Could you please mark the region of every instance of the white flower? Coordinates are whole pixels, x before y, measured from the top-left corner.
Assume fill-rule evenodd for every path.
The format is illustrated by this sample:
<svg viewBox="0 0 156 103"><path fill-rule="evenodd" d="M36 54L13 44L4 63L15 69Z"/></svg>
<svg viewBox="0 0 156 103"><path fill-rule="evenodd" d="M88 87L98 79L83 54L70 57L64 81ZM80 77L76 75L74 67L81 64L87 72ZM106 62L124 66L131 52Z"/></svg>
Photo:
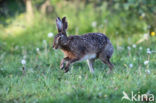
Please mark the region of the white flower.
<svg viewBox="0 0 156 103"><path fill-rule="evenodd" d="M146 15L147 14L143 13L140 15L144 18Z"/></svg>
<svg viewBox="0 0 156 103"><path fill-rule="evenodd" d="M151 54L150 48L147 48L147 54Z"/></svg>
<svg viewBox="0 0 156 103"><path fill-rule="evenodd" d="M135 61L136 59L134 56L133 60Z"/></svg>
<svg viewBox="0 0 156 103"><path fill-rule="evenodd" d="M53 33L51 32L49 33L48 34L49 39L50 38L53 37Z"/></svg>
<svg viewBox="0 0 156 103"><path fill-rule="evenodd" d="M129 49L127 50L131 50L131 47L130 46L126 47Z"/></svg>
<svg viewBox="0 0 156 103"><path fill-rule="evenodd" d="M97 22L95 21L92 22L92 27L96 27L97 26Z"/></svg>
<svg viewBox="0 0 156 103"><path fill-rule="evenodd" d="M133 64L129 64L129 67L132 68L133 66Z"/></svg>
<svg viewBox="0 0 156 103"><path fill-rule="evenodd" d="M145 62L144 60L144 65L146 65L150 62L147 60Z"/></svg>
<svg viewBox="0 0 156 103"><path fill-rule="evenodd" d="M136 48L136 45L134 44L131 46L134 48Z"/></svg>
<svg viewBox="0 0 156 103"><path fill-rule="evenodd" d="M144 71L147 73L150 74L151 73L149 69Z"/></svg>
<svg viewBox="0 0 156 103"><path fill-rule="evenodd" d="M147 48L147 51L150 51L150 48Z"/></svg>
<svg viewBox="0 0 156 103"><path fill-rule="evenodd" d="M36 48L36 51L39 52L41 50L38 48Z"/></svg>
<svg viewBox="0 0 156 103"><path fill-rule="evenodd" d="M151 51L147 51L147 54L151 54Z"/></svg>
<svg viewBox="0 0 156 103"><path fill-rule="evenodd" d="M139 47L139 50L142 50L142 47Z"/></svg>
<svg viewBox="0 0 156 103"><path fill-rule="evenodd" d="M82 78L80 74L79 77L80 80Z"/></svg>
<svg viewBox="0 0 156 103"><path fill-rule="evenodd" d="M25 65L26 64L26 60L22 59L21 62L21 64Z"/></svg>

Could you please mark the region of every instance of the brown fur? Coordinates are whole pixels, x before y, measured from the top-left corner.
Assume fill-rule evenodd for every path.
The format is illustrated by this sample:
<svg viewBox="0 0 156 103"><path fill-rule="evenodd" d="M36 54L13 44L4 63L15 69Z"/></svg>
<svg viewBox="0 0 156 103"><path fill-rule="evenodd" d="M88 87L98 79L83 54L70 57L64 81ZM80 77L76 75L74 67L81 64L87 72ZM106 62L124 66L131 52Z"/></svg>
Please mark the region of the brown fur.
<svg viewBox="0 0 156 103"><path fill-rule="evenodd" d="M69 58L72 59L76 58L76 57L72 52L67 50L61 49L61 50L64 54L64 56Z"/></svg>

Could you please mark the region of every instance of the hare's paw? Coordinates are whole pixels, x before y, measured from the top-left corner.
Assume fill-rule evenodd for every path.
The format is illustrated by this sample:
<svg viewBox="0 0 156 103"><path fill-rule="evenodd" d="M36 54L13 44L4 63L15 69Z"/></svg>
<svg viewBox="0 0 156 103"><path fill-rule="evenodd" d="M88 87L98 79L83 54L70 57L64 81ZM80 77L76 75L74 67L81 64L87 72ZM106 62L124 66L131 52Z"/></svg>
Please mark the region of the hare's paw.
<svg viewBox="0 0 156 103"><path fill-rule="evenodd" d="M65 70L64 72L67 73L69 71L69 67L65 67L64 71Z"/></svg>
<svg viewBox="0 0 156 103"><path fill-rule="evenodd" d="M65 67L65 63L61 63L60 65L60 69L64 69Z"/></svg>

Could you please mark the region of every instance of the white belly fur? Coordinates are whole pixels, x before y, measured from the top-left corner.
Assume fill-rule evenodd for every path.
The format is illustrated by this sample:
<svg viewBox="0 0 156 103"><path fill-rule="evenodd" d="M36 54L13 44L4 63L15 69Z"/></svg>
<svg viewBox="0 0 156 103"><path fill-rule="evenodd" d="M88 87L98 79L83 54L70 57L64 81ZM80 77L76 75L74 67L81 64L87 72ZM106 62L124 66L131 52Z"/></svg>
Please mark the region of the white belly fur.
<svg viewBox="0 0 156 103"><path fill-rule="evenodd" d="M86 54L86 55L82 57L80 61L87 60L88 59L92 59L96 57L96 54Z"/></svg>

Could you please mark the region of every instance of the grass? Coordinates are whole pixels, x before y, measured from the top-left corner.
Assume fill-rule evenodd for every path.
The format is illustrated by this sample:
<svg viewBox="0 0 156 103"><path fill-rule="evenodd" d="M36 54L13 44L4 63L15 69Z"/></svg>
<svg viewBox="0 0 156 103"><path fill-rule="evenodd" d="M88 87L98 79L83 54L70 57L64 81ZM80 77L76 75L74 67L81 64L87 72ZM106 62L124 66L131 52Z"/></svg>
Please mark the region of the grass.
<svg viewBox="0 0 156 103"><path fill-rule="evenodd" d="M0 103L13 103L17 102L20 103L24 102L29 103L48 103L55 102L62 103L66 102L73 103L81 103L88 102L95 103L99 102L103 103L121 103L119 102L127 103L130 101L126 100L120 101L123 95L122 92L124 91L130 95L132 90L135 93L142 93L144 94L148 92L152 94L156 95L156 89L155 91L156 83L155 84L156 76L156 69L155 71L156 63L156 55L153 51L150 55L146 53L148 47L152 51L156 50L155 45L155 38L150 38L149 40L143 43L138 45L134 49L130 44L131 50L127 49L128 44L123 44L118 48L114 43L115 49L112 60L115 66L113 73L109 74L107 73L108 67L97 60L94 66L95 68L95 73L91 74L88 69L86 62L78 63L73 65L69 73L65 73L59 69L59 61L63 58L63 54L58 50L54 51L51 47L51 42L46 44L42 42L38 44L40 49L39 51L35 51L37 47L31 46L30 45L31 49L27 49L30 47L18 46L20 47L15 46L13 51L1 51L0 60L0 75ZM21 65L21 61L24 57L26 61L26 65ZM143 62L149 59L149 62L146 66ZM26 68L25 74L23 74L22 66ZM133 64L132 68L129 67L129 64ZM139 49L140 45L143 49L141 50ZM115 43L117 40L111 40ZM123 38L121 42L125 42ZM4 45L4 41L0 42Z"/></svg>
<svg viewBox="0 0 156 103"><path fill-rule="evenodd" d="M94 64L95 71L94 75L90 73L86 62L77 63L73 65L68 73L64 73L59 67L60 62L63 57L63 55L60 50L53 50L52 47L53 38L48 38L47 34L52 31L56 34L55 22L41 18L36 18L38 22L36 22L28 27L24 25L25 28L21 29L21 31L11 29L16 25L6 26L0 33L0 103L67 103L122 103L133 103L128 100L121 100L124 90L131 98L131 94L132 90L135 94L143 94L148 93L156 95L156 68L156 51L156 40L155 36L149 38L141 43L136 45L136 49L132 46L143 37L143 31L140 33L141 30L132 35L126 35L126 33L131 33L138 30L133 27L126 30L122 24L119 26L120 21L118 21L119 17L117 19L111 18L115 21L110 20L107 30L103 30L104 26L90 27L90 23L96 19L96 17L91 18L87 21L83 15L84 11L80 16L80 21L74 20L69 21L69 29L68 34L76 33L80 34L88 31L92 31L96 32L98 31L102 32L106 31L108 36L112 42L115 49L113 56L111 60L115 66L112 73L108 74L108 67L102 63L98 60ZM121 34L115 33L118 28L114 29L114 24L121 29ZM22 66L21 61L22 59L26 60L26 64ZM139 21L138 25L140 29L143 23L143 21ZM151 54L147 54L147 47L153 52ZM25 24L23 19L21 14L20 19L22 23L20 24ZM131 20L126 19L127 25L131 24ZM87 17L93 14L88 15L87 10L85 14ZM150 63L144 64L145 61L149 61ZM25 71L23 71L22 67L25 67ZM69 12L69 15L72 15L72 12ZM78 30L74 30L77 26ZM83 23L89 26L82 25ZM6 33L6 30L11 31ZM75 16L68 16L73 18ZM131 48L129 51L127 47ZM16 20L17 24L19 19ZM135 29L133 30L129 31L130 29ZM19 31L15 33L13 31ZM94 14L92 11L89 12ZM122 33L124 33L124 38L123 36ZM37 51L37 47L39 50ZM91 10L90 8L87 9ZM73 23L78 22L75 24Z"/></svg>

